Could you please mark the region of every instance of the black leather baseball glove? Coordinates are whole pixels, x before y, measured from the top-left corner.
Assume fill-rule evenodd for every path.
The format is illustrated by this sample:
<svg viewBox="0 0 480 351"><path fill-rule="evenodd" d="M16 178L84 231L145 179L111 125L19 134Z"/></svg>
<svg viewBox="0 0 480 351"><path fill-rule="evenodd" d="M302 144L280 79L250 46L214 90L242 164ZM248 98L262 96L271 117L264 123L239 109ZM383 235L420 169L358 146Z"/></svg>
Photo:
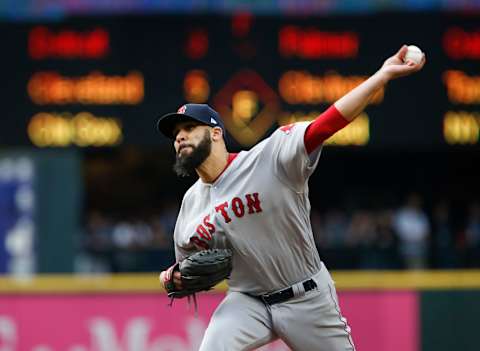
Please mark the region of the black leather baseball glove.
<svg viewBox="0 0 480 351"><path fill-rule="evenodd" d="M181 272L182 290L176 290L174 285L173 278L168 282L164 284L170 298L181 298L203 291L209 290L224 279L229 278L232 268L232 254L230 250L222 249L211 249L200 251L189 256L179 263L173 266L172 278L175 271Z"/></svg>

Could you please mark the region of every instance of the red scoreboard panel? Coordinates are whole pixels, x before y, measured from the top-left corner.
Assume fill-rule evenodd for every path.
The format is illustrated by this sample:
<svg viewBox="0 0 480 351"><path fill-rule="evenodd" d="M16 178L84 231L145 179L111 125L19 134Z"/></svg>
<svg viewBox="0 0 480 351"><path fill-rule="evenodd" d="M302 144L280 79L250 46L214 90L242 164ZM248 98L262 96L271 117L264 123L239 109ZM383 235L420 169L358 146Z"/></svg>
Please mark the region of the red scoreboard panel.
<svg viewBox="0 0 480 351"><path fill-rule="evenodd" d="M129 144L153 146L168 142L154 132L155 119L161 114L175 110L185 102L209 103L223 115L232 146L247 148L282 125L302 120L310 120L378 69L386 58L392 54L403 44L416 44L427 54L427 64L423 71L414 76L393 81L375 96L367 110L353 123L328 141L330 145L372 148L403 148L436 149L458 147L471 148L479 145L480 113L480 17L433 13L427 14L398 13L361 16L322 17L255 17L249 14L230 16L169 16L72 18L62 22L15 24L1 24L0 29L5 37L1 65L3 81L3 126L0 132L0 144L5 146L30 145L37 147L116 147Z"/></svg>

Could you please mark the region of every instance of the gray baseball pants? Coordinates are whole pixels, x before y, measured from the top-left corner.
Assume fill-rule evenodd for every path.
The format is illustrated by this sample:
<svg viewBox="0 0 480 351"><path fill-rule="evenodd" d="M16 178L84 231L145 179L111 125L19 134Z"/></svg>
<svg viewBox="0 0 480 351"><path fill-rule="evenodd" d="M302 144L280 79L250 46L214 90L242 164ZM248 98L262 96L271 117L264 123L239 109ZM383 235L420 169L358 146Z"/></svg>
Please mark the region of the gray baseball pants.
<svg viewBox="0 0 480 351"><path fill-rule="evenodd" d="M238 292L229 292L223 301L217 308L212 317L200 347L200 351L242 351L253 350L280 338L294 351L336 351L355 350L346 319L341 316L338 300L333 281L326 267L322 264L321 271L311 278L317 283L317 288L305 293L302 283L293 285L295 296L287 301L271 305L266 304L257 298Z"/></svg>

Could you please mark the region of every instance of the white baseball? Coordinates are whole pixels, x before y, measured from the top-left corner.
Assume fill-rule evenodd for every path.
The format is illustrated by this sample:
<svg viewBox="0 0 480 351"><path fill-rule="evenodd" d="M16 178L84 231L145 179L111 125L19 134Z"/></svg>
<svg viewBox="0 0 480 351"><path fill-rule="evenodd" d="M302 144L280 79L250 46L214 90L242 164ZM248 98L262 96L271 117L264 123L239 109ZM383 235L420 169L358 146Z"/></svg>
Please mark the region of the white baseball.
<svg viewBox="0 0 480 351"><path fill-rule="evenodd" d="M423 53L420 48L414 45L409 45L408 48L407 52L404 58L404 62L407 62L405 61L410 60L418 64L421 62L423 55Z"/></svg>

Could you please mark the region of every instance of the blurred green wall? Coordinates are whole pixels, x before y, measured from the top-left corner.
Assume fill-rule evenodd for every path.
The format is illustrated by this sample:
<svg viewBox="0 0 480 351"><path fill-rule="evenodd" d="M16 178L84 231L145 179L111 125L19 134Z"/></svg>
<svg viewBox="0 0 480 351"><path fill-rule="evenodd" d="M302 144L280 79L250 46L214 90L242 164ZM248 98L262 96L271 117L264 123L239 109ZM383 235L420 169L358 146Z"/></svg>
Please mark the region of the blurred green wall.
<svg viewBox="0 0 480 351"><path fill-rule="evenodd" d="M37 271L41 273L55 273L72 272L75 255L75 246L81 229L80 224L82 210L82 196L83 192L82 177L83 172L80 153L74 150L43 150L31 154L35 162L36 174L35 188L36 198L36 207Z"/></svg>
<svg viewBox="0 0 480 351"><path fill-rule="evenodd" d="M478 341L478 332L480 312L480 290L473 290L447 291L425 291L421 293L421 335L422 351L451 351L455 350L470 351L478 351L480 348Z"/></svg>

